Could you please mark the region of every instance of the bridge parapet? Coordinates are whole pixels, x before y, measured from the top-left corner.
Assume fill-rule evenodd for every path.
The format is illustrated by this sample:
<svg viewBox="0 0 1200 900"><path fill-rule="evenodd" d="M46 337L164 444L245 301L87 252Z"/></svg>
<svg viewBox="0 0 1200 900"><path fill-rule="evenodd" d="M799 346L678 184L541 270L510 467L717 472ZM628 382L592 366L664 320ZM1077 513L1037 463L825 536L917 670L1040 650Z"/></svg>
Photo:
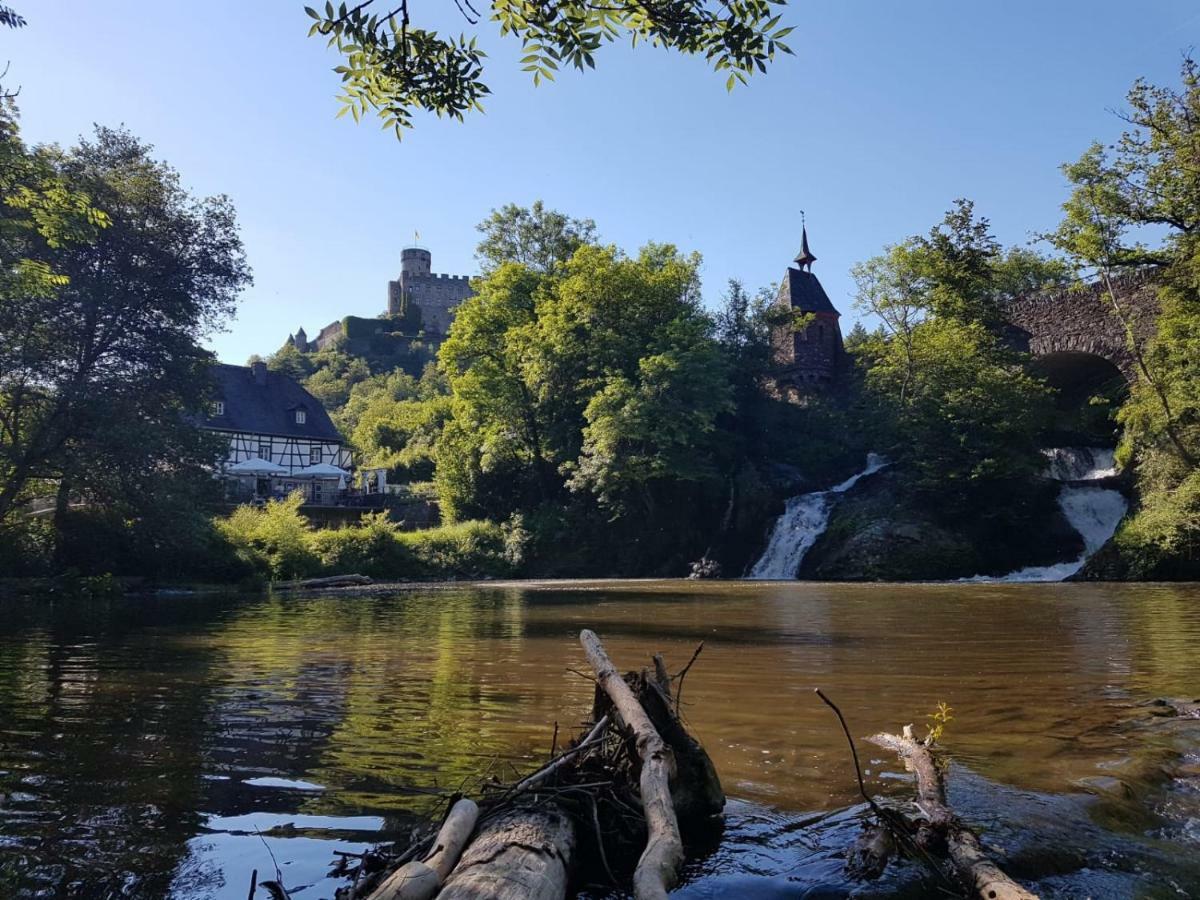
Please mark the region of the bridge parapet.
<svg viewBox="0 0 1200 900"><path fill-rule="evenodd" d="M1086 285L1029 295L1011 301L1005 308L1005 318L1017 346L1037 358L1063 353L1081 353L1100 357L1114 364L1131 381L1135 376L1135 365L1122 321L1114 312L1107 285L1101 280ZM1137 271L1112 278L1112 287L1134 328L1138 341L1148 340L1153 334L1158 311L1158 304L1152 271Z"/></svg>

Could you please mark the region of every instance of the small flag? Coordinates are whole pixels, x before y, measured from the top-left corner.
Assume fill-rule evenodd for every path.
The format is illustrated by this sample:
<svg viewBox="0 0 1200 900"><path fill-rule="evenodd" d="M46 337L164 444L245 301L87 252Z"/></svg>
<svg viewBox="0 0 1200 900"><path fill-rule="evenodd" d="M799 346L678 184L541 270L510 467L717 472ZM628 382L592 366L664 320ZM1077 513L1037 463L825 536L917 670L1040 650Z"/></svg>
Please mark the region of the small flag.
<svg viewBox="0 0 1200 900"><path fill-rule="evenodd" d="M419 231L415 230L414 231L414 236L415 240L419 241L420 239Z"/></svg>

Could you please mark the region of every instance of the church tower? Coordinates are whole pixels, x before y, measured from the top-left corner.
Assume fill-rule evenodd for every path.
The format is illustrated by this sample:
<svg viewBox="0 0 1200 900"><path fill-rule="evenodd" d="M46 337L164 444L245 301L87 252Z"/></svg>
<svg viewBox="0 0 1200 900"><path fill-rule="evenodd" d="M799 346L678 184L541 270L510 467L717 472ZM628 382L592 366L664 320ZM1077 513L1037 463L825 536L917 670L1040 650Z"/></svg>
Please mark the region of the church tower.
<svg viewBox="0 0 1200 900"><path fill-rule="evenodd" d="M780 389L802 390L832 384L844 364L844 352L839 322L840 314L832 304L820 282L811 270L816 258L809 248L806 226L802 226L802 247L794 261L796 265L788 268L782 281L775 302L776 311L794 314L772 327L771 341L774 360L780 371L777 379ZM804 327L796 328L794 318L803 314L808 322Z"/></svg>

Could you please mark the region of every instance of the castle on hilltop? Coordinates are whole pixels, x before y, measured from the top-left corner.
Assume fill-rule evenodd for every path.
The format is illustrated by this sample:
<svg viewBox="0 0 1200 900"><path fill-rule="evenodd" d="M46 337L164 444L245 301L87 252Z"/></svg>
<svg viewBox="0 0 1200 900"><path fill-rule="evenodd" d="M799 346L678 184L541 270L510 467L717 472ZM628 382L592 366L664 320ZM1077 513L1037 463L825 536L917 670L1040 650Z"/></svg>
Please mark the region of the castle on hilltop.
<svg viewBox="0 0 1200 900"><path fill-rule="evenodd" d="M287 342L303 353L325 350L346 342L369 343L376 352L390 344L402 343L406 346L419 339L427 348L435 348L442 343L448 333L458 305L473 294L468 275L432 274L431 268L432 256L428 249L411 245L401 250L401 269L399 278L388 282L386 313L374 319L352 316L327 324L311 341L302 327L288 337Z"/></svg>
<svg viewBox="0 0 1200 900"><path fill-rule="evenodd" d="M431 253L428 249L412 246L402 249L400 279L388 282L388 316L402 316L407 304L415 304L420 310L425 331L443 335L447 334L457 306L473 294L467 275L431 274Z"/></svg>

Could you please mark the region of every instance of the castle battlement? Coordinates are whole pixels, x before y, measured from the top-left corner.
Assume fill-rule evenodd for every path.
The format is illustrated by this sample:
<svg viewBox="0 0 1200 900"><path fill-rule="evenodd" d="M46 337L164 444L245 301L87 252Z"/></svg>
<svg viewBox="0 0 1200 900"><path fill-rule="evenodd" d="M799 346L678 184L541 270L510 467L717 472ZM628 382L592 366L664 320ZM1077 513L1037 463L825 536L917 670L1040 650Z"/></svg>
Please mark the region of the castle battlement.
<svg viewBox="0 0 1200 900"><path fill-rule="evenodd" d="M431 252L424 247L405 247L401 253L401 271L398 279L388 282L387 315L393 317L405 315L406 311L415 308L420 312L420 328L437 342L448 332L458 305L474 294L469 284L472 276L430 272ZM296 336L290 336L288 341L303 352L329 348L347 337L341 320L331 323L323 328L315 340L306 340L302 328Z"/></svg>

